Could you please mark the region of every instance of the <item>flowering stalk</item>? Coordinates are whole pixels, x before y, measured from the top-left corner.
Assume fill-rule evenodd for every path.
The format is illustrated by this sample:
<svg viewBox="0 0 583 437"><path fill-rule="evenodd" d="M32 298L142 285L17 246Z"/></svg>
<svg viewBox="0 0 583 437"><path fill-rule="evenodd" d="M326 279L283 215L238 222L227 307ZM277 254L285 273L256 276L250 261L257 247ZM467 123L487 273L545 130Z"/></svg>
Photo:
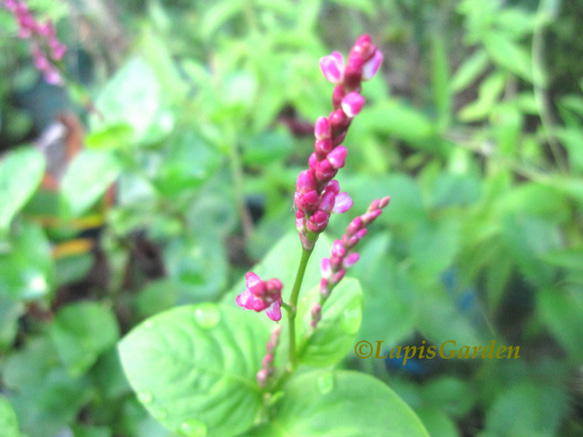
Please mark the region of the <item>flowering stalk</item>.
<svg viewBox="0 0 583 437"><path fill-rule="evenodd" d="M244 308L259 311L266 309L267 316L276 322L281 319L281 305L287 310L289 325L289 372L293 371L297 365L295 330L295 320L298 299L308 261L318 237L327 227L331 213L344 213L352 207L352 200L348 194L340 191L339 183L334 178L340 168L344 167L348 151L342 144L352 120L361 110L366 100L361 95L361 82L372 78L378 70L383 58L382 54L372 42L369 35L361 35L352 48L345 64L343 56L336 51L320 60L320 66L325 78L335 85L332 97L333 110L328 117L320 117L316 122L314 131L315 137L314 151L309 157L307 170L303 171L298 175L294 200L296 208L296 225L302 246L302 253L288 305L281 300L281 282L275 278L265 282L251 272L247 273L247 289L237 297L237 303ZM359 223L364 227L374 219L388 202L387 198L376 202L375 210L362 216ZM264 384L269 375L271 362L273 358L268 343L268 354L258 377L259 384ZM327 277L327 286L330 290L341 278L339 271L334 271L334 276ZM321 305L313 309L312 314L315 325L321 316ZM346 243L347 251L353 247L357 240L350 244L356 236L347 232L348 238L354 238ZM366 231L357 229L358 238L362 237ZM353 255L346 263L354 261Z"/></svg>
<svg viewBox="0 0 583 437"><path fill-rule="evenodd" d="M55 28L51 20L46 20L44 24L37 21L29 9L25 0L5 0L4 5L14 16L18 23L19 27L18 37L22 39L30 39L30 48L34 66L42 73L46 82L55 85L63 85L63 80L59 68L55 65L62 60L66 52L66 46L60 42L56 36Z"/></svg>
<svg viewBox="0 0 583 437"><path fill-rule="evenodd" d="M330 258L323 258L321 262L321 270L322 278L320 284L320 302L313 307L311 312L312 316L311 327L315 329L321 317L321 309L333 289L344 277L347 269L353 266L360 258L359 254L353 250L356 245L367 233L367 226L373 222L382 212L382 211L389 203L390 199L388 196L381 199L377 199L372 202L365 214L355 218L348 226L345 233L340 240L336 240L333 244Z"/></svg>

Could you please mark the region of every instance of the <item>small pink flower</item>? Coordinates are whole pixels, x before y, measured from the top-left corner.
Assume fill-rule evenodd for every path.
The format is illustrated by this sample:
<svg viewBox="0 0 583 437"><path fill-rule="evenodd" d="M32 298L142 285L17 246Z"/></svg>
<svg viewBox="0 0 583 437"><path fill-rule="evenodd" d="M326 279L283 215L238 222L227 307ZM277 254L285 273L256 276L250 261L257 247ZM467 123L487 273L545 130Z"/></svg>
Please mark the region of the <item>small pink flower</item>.
<svg viewBox="0 0 583 437"><path fill-rule="evenodd" d="M331 151L328 155L327 158L333 168L338 169L344 167L347 155L347 151L346 147L342 146L338 146Z"/></svg>
<svg viewBox="0 0 583 437"><path fill-rule="evenodd" d="M311 216L307 222L307 228L309 231L318 233L323 231L327 227L329 220L330 214L320 210L318 210Z"/></svg>
<svg viewBox="0 0 583 437"><path fill-rule="evenodd" d="M354 118L361 110L366 100L359 93L353 92L349 92L343 99L341 105L342 109L346 116L350 118Z"/></svg>
<svg viewBox="0 0 583 437"><path fill-rule="evenodd" d="M340 193L336 196L335 203L332 213L342 214L346 212L352 207L353 203L352 199L347 193L343 192L344 193Z"/></svg>
<svg viewBox="0 0 583 437"><path fill-rule="evenodd" d="M380 50L376 50L372 58L364 64L362 71L362 80L370 80L377 72L381 64L383 59L383 55Z"/></svg>
<svg viewBox="0 0 583 437"><path fill-rule="evenodd" d="M267 281L263 281L253 272L246 273L246 290L236 297L236 303L245 309L250 309L259 312L265 310L267 315L271 320L278 321L281 319L281 294L282 284L278 279L274 278Z"/></svg>
<svg viewBox="0 0 583 437"><path fill-rule="evenodd" d="M360 259L360 255L358 253L355 252L350 254L344 259L343 265L345 269L353 266Z"/></svg>
<svg viewBox="0 0 583 437"><path fill-rule="evenodd" d="M331 135L330 124L327 118L322 116L317 119L315 126L315 136L316 140L329 139Z"/></svg>
<svg viewBox="0 0 583 437"><path fill-rule="evenodd" d="M344 60L342 55L338 52L334 51L331 55L321 58L320 62L320 66L323 73L326 79L332 83L337 84L341 83L343 79L344 69Z"/></svg>

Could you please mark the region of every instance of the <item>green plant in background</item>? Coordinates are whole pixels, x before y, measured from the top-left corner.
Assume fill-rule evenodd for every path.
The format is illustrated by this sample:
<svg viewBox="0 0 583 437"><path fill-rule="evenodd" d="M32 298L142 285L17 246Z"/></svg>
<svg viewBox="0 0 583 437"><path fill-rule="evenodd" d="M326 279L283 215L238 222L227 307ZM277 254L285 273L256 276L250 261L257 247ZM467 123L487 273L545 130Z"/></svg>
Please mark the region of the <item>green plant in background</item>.
<svg viewBox="0 0 583 437"><path fill-rule="evenodd" d="M137 399L125 378L115 348L116 341L142 320L177 305L232 301L247 287L241 277L259 258L264 260L252 270L263 279L279 277L285 294L291 290L301 252L295 235L286 234L292 215L293 181L313 148L310 122L327 111L329 90L314 66L327 46L348 47L357 35L369 30L386 57L382 75L361 90L368 103L346 138L351 155L337 180L354 201L352 211L364 212L372 199L391 194L390 213L380 215L359 246L360 261L350 269L363 291L360 331L349 338L384 343L380 355L399 345L438 345L451 340L471 346L520 345L519 360L423 360L359 359L349 352L330 373L296 375L286 388L290 400L273 398L272 406L285 426L291 426L302 406L293 404L310 385L315 400L328 385L329 377L350 370L365 371L383 381L413 408L431 435L580 436L581 323L581 135L582 119L577 8L569 2L516 0L511 2L386 0L382 1L166 2L128 2L96 9L97 2L29 1L30 9L41 23L50 18L68 49L64 62L65 92L81 107L89 108L87 97L74 82L85 50L93 60L94 82L87 86L98 112L81 113L83 148L68 164L57 191L47 191L41 181L52 168L41 153L28 145L7 152L0 163L0 220L3 232L0 260L0 415L10 433L44 436L66 431L76 436L172 435L143 406L147 391ZM10 12L2 9L0 41L1 142L19 143L42 109L15 109L23 90L37 78L27 43L17 38L18 26ZM256 360L247 367L250 382L259 370L273 323L264 316L231 308L234 314L220 314L219 325L227 319L257 325ZM311 258L330 258L328 235L342 235L352 219L345 213L330 221ZM266 391L286 368L289 344L283 323ZM331 293L318 328L324 332L326 316L347 303L333 300L357 285L348 277ZM317 287L308 291L297 320L308 327L320 293ZM309 263L303 282L314 285L322 278L318 266ZM115 205L107 200L115 189Z"/></svg>

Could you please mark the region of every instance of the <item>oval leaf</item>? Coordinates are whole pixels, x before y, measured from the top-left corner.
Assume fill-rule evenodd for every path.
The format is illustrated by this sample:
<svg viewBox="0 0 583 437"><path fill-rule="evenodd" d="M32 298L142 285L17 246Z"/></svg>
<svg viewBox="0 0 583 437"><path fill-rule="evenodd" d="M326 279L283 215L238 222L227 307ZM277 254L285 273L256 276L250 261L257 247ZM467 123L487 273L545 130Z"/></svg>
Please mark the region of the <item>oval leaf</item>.
<svg viewBox="0 0 583 437"><path fill-rule="evenodd" d="M265 436L274 437L283 436L311 436L360 437L364 435L368 437L428 437L429 435L416 415L400 397L380 381L368 375L350 371L326 371L306 373L292 379L285 388L285 393L270 423L253 430L248 436Z"/></svg>
<svg viewBox="0 0 583 437"><path fill-rule="evenodd" d="M261 405L262 393L255 378L260 368L270 332L257 320L258 314L227 306L206 303L198 305L178 307L149 319L136 328L119 343L119 351L125 372L140 401L152 415L168 428L185 436L217 436L226 437L239 434L252 426Z"/></svg>

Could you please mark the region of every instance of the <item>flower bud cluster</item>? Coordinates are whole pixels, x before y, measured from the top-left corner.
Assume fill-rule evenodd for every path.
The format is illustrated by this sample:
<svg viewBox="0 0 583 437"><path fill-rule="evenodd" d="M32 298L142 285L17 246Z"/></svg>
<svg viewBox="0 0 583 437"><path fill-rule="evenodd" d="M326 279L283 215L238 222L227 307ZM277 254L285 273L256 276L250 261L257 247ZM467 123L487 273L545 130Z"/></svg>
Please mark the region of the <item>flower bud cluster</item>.
<svg viewBox="0 0 583 437"><path fill-rule="evenodd" d="M311 326L315 328L321 316L321 304L327 299L330 294L332 289L340 282L345 275L346 269L354 265L359 259L359 254L353 251L358 241L366 235L368 226L382 213L382 209L389 204L390 199L388 196L381 199L377 199L371 203L365 214L356 218L348 225L345 233L340 240L336 240L333 244L330 258L323 258L321 262L321 272L322 278L320 284L321 303L316 304L312 310L312 321Z"/></svg>
<svg viewBox="0 0 583 437"><path fill-rule="evenodd" d="M5 0L4 5L15 17L19 26L19 37L23 39L31 39L30 49L35 68L41 72L46 82L55 85L61 85L63 81L59 70L55 63L62 60L66 52L66 46L57 39L54 26L50 20L46 20L44 24L37 21L29 9L25 0Z"/></svg>
<svg viewBox="0 0 583 437"><path fill-rule="evenodd" d="M279 341L279 337L281 330L281 326L278 324L272 333L268 342L266 346L266 354L262 361L262 367L256 375L256 379L260 387L264 387L268 379L274 372L274 367L273 365L275 350L277 348Z"/></svg>
<svg viewBox="0 0 583 437"><path fill-rule="evenodd" d="M366 100L360 95L361 81L371 79L379 68L383 55L372 42L369 35L361 35L351 50L346 65L343 57L338 51L320 60L320 67L326 79L335 84L332 100L334 110L326 117L320 117L315 124L315 149L308 160L309 168L298 175L294 200L296 208L296 226L305 249L313 249L314 240L308 235L321 233L327 226L330 214L346 212L352 205L352 200L347 193L341 193L338 182L334 179L339 169L345 165L348 150L342 144L352 120L361 110Z"/></svg>
<svg viewBox="0 0 583 437"><path fill-rule="evenodd" d="M275 322L281 320L281 306L282 300L281 296L282 284L279 279L273 278L267 281L262 281L259 276L252 272L246 272L246 290L236 297L237 304L245 309L250 309L259 312L265 310L268 317Z"/></svg>

